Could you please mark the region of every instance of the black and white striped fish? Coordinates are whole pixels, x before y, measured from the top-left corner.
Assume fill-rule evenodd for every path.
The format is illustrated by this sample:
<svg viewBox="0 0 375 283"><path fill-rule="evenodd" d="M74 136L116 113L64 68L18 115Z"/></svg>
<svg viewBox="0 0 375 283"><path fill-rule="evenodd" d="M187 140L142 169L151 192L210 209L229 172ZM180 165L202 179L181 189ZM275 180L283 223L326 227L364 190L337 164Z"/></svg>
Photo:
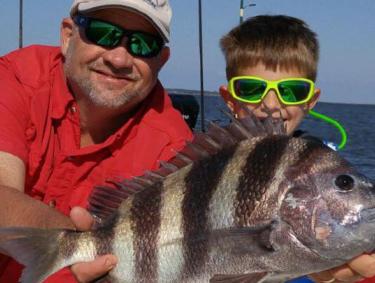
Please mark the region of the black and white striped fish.
<svg viewBox="0 0 375 283"><path fill-rule="evenodd" d="M115 283L136 282L277 282L337 266L362 253L372 251L375 246L375 188L371 181L357 172L335 152L315 139L289 137L284 134L281 123L268 119L262 123L250 116L242 121L234 120L226 129L212 124L208 134L197 134L194 142L190 144L172 160L155 172L147 172L144 176L116 183L111 187L96 188L91 198L91 210L104 220L93 232L86 232L18 228L0 229L0 235L6 235L8 239L0 243L0 249L4 250L26 266L21 283L39 283L51 274L64 267L80 261L90 261L100 254L113 253L119 258L118 265L108 274L108 280Z"/></svg>

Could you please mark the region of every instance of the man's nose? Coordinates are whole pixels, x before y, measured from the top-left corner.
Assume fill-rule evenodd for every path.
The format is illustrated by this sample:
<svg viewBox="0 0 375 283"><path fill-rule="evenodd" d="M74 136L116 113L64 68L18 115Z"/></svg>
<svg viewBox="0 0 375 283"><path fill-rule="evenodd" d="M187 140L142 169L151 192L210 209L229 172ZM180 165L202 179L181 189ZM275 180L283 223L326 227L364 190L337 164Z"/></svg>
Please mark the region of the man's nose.
<svg viewBox="0 0 375 283"><path fill-rule="evenodd" d="M123 69L130 68L133 66L134 58L127 50L125 46L122 44L112 49L107 50L103 55L103 60L107 63L112 66L116 69Z"/></svg>

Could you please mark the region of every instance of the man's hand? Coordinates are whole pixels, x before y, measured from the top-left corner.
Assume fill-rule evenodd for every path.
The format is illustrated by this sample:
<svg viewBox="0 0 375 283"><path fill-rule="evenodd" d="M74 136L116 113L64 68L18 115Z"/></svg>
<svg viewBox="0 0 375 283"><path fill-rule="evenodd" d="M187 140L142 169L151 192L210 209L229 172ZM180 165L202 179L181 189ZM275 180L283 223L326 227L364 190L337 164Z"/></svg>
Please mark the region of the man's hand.
<svg viewBox="0 0 375 283"><path fill-rule="evenodd" d="M315 282L319 283L342 282L346 282L350 283L353 282L357 282L363 279L368 278L375 276L375 254L369 255L365 254L355 258L344 265L322 272L309 275Z"/></svg>
<svg viewBox="0 0 375 283"><path fill-rule="evenodd" d="M72 265L71 269L78 281L82 283L86 283L94 280L104 275L117 265L117 258L113 255L104 255L96 258L94 261L82 263L79 263ZM84 231L90 230L94 222L94 220L87 210L79 207L75 207L71 210L70 217L75 226L76 226L77 230Z"/></svg>

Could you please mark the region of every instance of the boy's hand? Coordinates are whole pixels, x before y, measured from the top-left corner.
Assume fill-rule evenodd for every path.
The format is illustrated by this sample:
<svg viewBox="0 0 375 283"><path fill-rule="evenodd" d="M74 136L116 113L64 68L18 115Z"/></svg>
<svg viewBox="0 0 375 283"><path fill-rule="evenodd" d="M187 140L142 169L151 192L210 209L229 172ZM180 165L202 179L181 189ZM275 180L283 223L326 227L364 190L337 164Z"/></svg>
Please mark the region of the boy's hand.
<svg viewBox="0 0 375 283"><path fill-rule="evenodd" d="M365 254L355 258L343 265L329 270L309 275L315 282L320 283L337 282L346 282L350 283L353 282L357 282L365 278L370 278L375 276L375 254L367 255L369 254Z"/></svg>
<svg viewBox="0 0 375 283"><path fill-rule="evenodd" d="M104 275L117 265L117 258L113 255L104 255L98 257L94 260L90 262L80 263L75 264L71 266L71 270L79 282L84 283L92 281ZM75 207L71 210L70 217L75 226L76 226L77 230L84 231L90 230L94 222L94 220L87 210L79 207Z"/></svg>

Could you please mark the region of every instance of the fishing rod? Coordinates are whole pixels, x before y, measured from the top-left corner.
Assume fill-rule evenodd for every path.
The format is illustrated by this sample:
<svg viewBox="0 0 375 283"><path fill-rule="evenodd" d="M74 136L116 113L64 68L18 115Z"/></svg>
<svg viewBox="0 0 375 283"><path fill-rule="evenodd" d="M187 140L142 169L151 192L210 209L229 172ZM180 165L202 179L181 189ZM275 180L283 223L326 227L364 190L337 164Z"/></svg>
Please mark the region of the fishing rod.
<svg viewBox="0 0 375 283"><path fill-rule="evenodd" d="M205 129L204 120L205 122L204 113L204 76L203 55L203 47L202 18L202 9L201 0L198 1L199 29L199 43L200 63L200 85L201 109L201 131L205 133Z"/></svg>
<svg viewBox="0 0 375 283"><path fill-rule="evenodd" d="M252 7L257 5L253 3L251 3L247 4L249 5L244 6L244 0L240 0L240 25L243 21L244 15L244 9L247 7Z"/></svg>
<svg viewBox="0 0 375 283"><path fill-rule="evenodd" d="M20 0L19 3L19 48L22 48L23 46L23 0Z"/></svg>

